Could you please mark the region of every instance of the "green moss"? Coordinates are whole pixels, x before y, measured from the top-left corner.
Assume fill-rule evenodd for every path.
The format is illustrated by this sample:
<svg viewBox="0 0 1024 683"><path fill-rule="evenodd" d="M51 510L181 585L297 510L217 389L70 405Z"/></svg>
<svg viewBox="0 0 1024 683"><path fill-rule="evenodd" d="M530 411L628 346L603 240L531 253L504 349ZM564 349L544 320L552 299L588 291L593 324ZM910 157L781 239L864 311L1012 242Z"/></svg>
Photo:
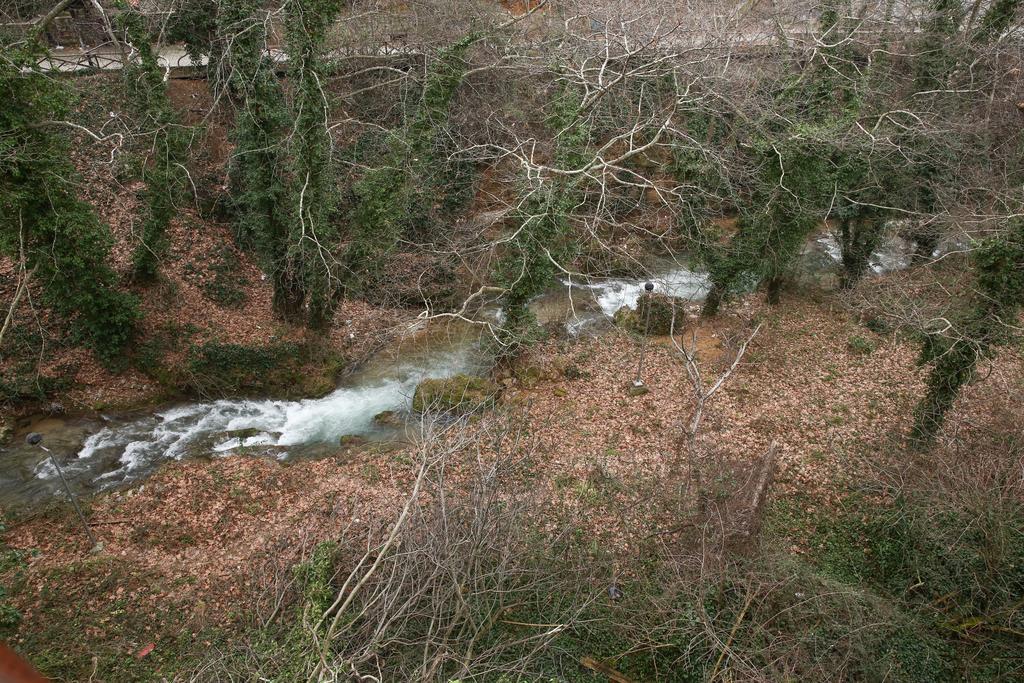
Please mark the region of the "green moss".
<svg viewBox="0 0 1024 683"><path fill-rule="evenodd" d="M851 335L848 339L847 346L851 353L859 355L869 355L874 352L876 345L872 340L859 335Z"/></svg>
<svg viewBox="0 0 1024 683"><path fill-rule="evenodd" d="M1024 592L1024 510L1017 506L999 509L984 503L981 510L900 499L884 505L856 495L847 498L839 510L810 511L810 500L778 501L771 510L768 532L778 546L797 538L808 546L804 558L824 580L838 582L848 591L855 591L891 605L895 611L891 626L863 656L862 670L876 676L890 670L897 681L949 680L957 668L975 672L967 679L999 680L1013 670L1013 640L997 630L1007 623L1012 630L1024 625L1014 607ZM968 648L960 637L972 631L974 643Z"/></svg>
<svg viewBox="0 0 1024 683"><path fill-rule="evenodd" d="M676 299L662 294L654 293L645 293L640 296L637 302L636 310L632 310L627 307L623 307L616 311L614 318L616 324L639 334L647 333L651 335L669 335L674 329L677 333L683 329L685 318L685 311Z"/></svg>
<svg viewBox="0 0 1024 683"><path fill-rule="evenodd" d="M330 348L277 341L262 345L250 346L212 341L189 345L192 332L171 326L153 337L139 348L133 360L137 368L170 390L187 395L210 396L265 395L296 398L324 395L335 388L337 377L346 365L346 359ZM188 355L184 364L170 363L168 358L177 358L176 350L188 345Z"/></svg>
<svg viewBox="0 0 1024 683"><path fill-rule="evenodd" d="M476 411L493 405L498 389L494 383L484 378L460 374L449 378L424 380L416 388L412 406L414 411L421 412L429 410L446 412L450 411L467 413Z"/></svg>

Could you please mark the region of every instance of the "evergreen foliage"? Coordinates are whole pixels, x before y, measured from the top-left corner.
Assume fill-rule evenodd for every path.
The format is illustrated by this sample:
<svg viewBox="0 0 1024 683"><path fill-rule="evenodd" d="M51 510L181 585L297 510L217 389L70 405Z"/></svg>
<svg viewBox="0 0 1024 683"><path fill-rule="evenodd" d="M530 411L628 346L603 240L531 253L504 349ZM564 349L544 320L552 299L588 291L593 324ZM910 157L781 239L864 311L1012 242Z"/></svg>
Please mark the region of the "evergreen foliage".
<svg viewBox="0 0 1024 683"><path fill-rule="evenodd" d="M931 441L943 424L945 416L959 394L961 387L971 381L978 361L990 356L998 346L1005 344L1011 339L1017 316L1024 303L1024 220L1016 219L1005 235L992 238L982 243L972 254L972 266L975 274L976 290L967 309L961 313L956 336L932 334L926 339L921 356L921 362L934 362L927 384L927 392L918 407L912 439L923 446Z"/></svg>
<svg viewBox="0 0 1024 683"><path fill-rule="evenodd" d="M780 286L809 234L828 216L838 217L844 269L842 286L852 286L866 269L868 260L883 235L887 201L898 185L880 180L892 169L885 154L847 134L864 108L864 80L871 75L847 40L855 28L846 18L849 14L848 2L827 3L821 15L822 48L814 61L775 97L785 116L763 120L745 148L756 173L754 185L739 199L737 230L728 244L721 244L701 233L700 253L707 263L712 286L702 313L714 316L725 296L760 282L766 282L769 302L778 301Z"/></svg>
<svg viewBox="0 0 1024 683"><path fill-rule="evenodd" d="M380 165L366 172L354 185L355 205L350 218L352 238L346 257L350 287L356 290L378 278L384 260L404 234L415 229L436 195L447 196L447 188L439 186L437 168L444 163L437 158L439 132L448 121L450 104L467 68L465 53L481 36L470 34L441 51L430 65L422 95L406 125L389 136L386 153Z"/></svg>
<svg viewBox="0 0 1024 683"><path fill-rule="evenodd" d="M1021 6L1021 0L994 0L984 15L978 28L974 34L973 39L976 43L984 43L997 39L1005 33L1013 21Z"/></svg>
<svg viewBox="0 0 1024 683"><path fill-rule="evenodd" d="M237 5L231 6L216 0L181 0L180 4L172 15L168 27L168 37L170 42L183 43L187 54L194 65L200 64L204 56L208 57L208 68L221 63L223 40L221 12L231 13L237 11Z"/></svg>
<svg viewBox="0 0 1024 683"><path fill-rule="evenodd" d="M274 289L274 307L285 318L299 315L302 296L287 264L289 221L286 200L285 164L282 142L288 123L288 114L282 90L271 61L264 53L267 38L265 26L256 16L261 4L256 0L223 0L218 17L219 43L228 45L226 59L229 69L228 88L236 107L234 127L229 135L235 149L228 170L232 198L236 240L241 246L254 250L260 257L266 270L271 273Z"/></svg>
<svg viewBox="0 0 1024 683"><path fill-rule="evenodd" d="M326 65L325 56L328 33L341 8L340 0L298 0L288 5L285 23L285 31L293 93L291 108L293 125L289 139L290 178L287 192L290 217L288 244L281 275L289 284L285 307L293 313L305 304L307 325L314 329L325 329L331 324L340 291L333 250L339 238L337 227L331 222L339 198L335 182L333 146L328 126L330 100L325 87Z"/></svg>
<svg viewBox="0 0 1024 683"><path fill-rule="evenodd" d="M188 174L184 164L187 159L190 140L186 130L179 125L168 95L164 71L160 66L140 12L122 4L117 19L123 42L131 49L135 59L128 62L122 70L130 104L137 119L137 124L145 135L152 135L149 158L143 161L142 178L146 186L145 195L147 214L143 222L141 239L134 256L134 274L139 280L148 281L156 277L160 258L167 249L166 230L176 211L176 205L188 188Z"/></svg>
<svg viewBox="0 0 1024 683"><path fill-rule="evenodd" d="M930 91L942 89L959 60L962 52L955 41L964 17L965 5L959 0L931 0L929 8L930 15L924 24L915 61L915 87L920 91Z"/></svg>
<svg viewBox="0 0 1024 683"><path fill-rule="evenodd" d="M22 70L39 56L31 46L0 61L0 91L7 93L6 102L0 110L0 250L17 258L23 241L27 266L43 284L47 303L71 321L84 342L107 364L115 363L131 339L139 315L136 297L117 289L118 278L106 261L113 241L108 229L100 222L91 208L75 196L76 173L68 158L67 140L57 134L51 122L67 117L70 103L66 88L34 70Z"/></svg>
<svg viewBox="0 0 1024 683"><path fill-rule="evenodd" d="M531 188L525 200L520 202L513 223L520 226L497 265L497 277L506 289L503 299L505 305L504 342L509 353L513 353L522 344L530 341L536 322L528 307L529 301L547 288L558 272L554 262L566 259L569 247L567 243L571 212L582 200L577 177L558 174L552 177L536 188ZM563 171L579 170L586 164L591 135L590 123L582 116L580 94L564 86L552 103L547 122L550 128L557 132L553 160L556 168Z"/></svg>

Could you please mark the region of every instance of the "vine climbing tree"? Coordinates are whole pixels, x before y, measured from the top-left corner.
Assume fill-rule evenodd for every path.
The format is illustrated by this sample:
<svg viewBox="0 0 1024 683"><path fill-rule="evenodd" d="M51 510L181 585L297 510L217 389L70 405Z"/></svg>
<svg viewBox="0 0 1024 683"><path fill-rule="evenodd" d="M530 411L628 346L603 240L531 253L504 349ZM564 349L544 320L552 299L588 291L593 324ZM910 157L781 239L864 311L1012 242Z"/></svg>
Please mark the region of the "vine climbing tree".
<svg viewBox="0 0 1024 683"><path fill-rule="evenodd" d="M519 346L530 341L535 327L535 320L529 308L529 301L550 286L558 271L558 263L568 259L570 218L576 205L581 202L580 177L555 173L528 186L526 197L519 202L512 223L517 226L497 264L496 275L505 290L503 296L506 318L503 327L503 343L507 354L514 353ZM551 104L547 119L548 127L556 133L552 158L554 168L561 171L579 171L589 160L587 153L591 136L591 127L581 108L581 97L573 88L563 85Z"/></svg>
<svg viewBox="0 0 1024 683"><path fill-rule="evenodd" d="M921 362L933 364L927 383L927 393L918 406L911 439L919 445L927 445L937 434L962 387L970 381L980 360L990 357L998 348L1021 336L1017 317L1024 303L1024 220L1017 217L1001 235L984 240L971 254L972 269L975 277L975 289L966 307L943 330L927 335L921 354Z"/></svg>
<svg viewBox="0 0 1024 683"><path fill-rule="evenodd" d="M145 187L146 215L143 221L140 240L134 255L134 275L140 281L150 281L156 277L160 259L167 247L166 231L189 187L189 177L186 165L191 140L189 134L178 121L167 91L166 72L160 65L140 11L122 3L117 19L121 41L127 48L127 61L121 73L128 95L128 100L141 136L150 142L148 151L141 163L141 174Z"/></svg>
<svg viewBox="0 0 1024 683"><path fill-rule="evenodd" d="M223 0L217 16L217 43L223 47L225 84L235 109L235 120L230 135L234 148L228 169L236 240L242 247L254 250L271 276L274 289L274 308L284 318L297 318L301 312L302 292L288 261L289 215L286 199L286 161L284 157L283 142L289 121L283 91L266 48L267 39L266 24L260 17L260 3L256 0Z"/></svg>
<svg viewBox="0 0 1024 683"><path fill-rule="evenodd" d="M470 34L442 50L429 64L423 91L405 125L394 131L389 131L385 154L376 167L369 170L353 185L355 203L350 218L351 241L346 255L347 285L355 291L377 280L384 260L395 247L404 234L413 230L416 217L423 213L422 207L434 203L429 195L435 183L430 182L444 162L437 157L439 131L448 123L449 107L467 69L466 52L481 36L477 34Z"/></svg>
<svg viewBox="0 0 1024 683"><path fill-rule="evenodd" d="M314 329L323 329L331 324L340 293L337 259L333 250L340 234L332 219L339 199L335 182L333 144L329 130L330 100L326 86L326 45L329 32L342 6L339 0L297 0L288 5L285 26L292 94L291 107L292 127L288 137L289 172L287 203L290 211L288 241L279 277L288 283L282 302L287 312L298 312L304 305L307 325Z"/></svg>
<svg viewBox="0 0 1024 683"><path fill-rule="evenodd" d="M728 242L706 240L701 245L712 285L702 311L705 316L716 314L725 296L765 282L769 303L777 303L783 281L810 234L828 218L837 218L844 271L841 284L852 287L867 267L868 259L882 237L886 212L881 190L879 160L890 154L856 126L864 108L863 84L872 71L850 41L856 27L849 22L849 3L832 2L825 5L820 18L821 44L803 70L785 80L774 97L773 107L756 124L749 139L743 145L754 182L737 195L737 229Z"/></svg>
<svg viewBox="0 0 1024 683"><path fill-rule="evenodd" d="M84 343L108 364L117 365L133 335L139 312L136 297L119 289L117 276L106 261L113 241L108 228L100 222L92 208L76 196L77 175L68 158L68 140L60 133L73 128L66 120L72 103L65 87L32 67L41 52L36 44L29 45L0 57L0 91L8 94L7 102L0 109L0 250L16 258L24 258L26 270L43 284L47 304L71 322Z"/></svg>

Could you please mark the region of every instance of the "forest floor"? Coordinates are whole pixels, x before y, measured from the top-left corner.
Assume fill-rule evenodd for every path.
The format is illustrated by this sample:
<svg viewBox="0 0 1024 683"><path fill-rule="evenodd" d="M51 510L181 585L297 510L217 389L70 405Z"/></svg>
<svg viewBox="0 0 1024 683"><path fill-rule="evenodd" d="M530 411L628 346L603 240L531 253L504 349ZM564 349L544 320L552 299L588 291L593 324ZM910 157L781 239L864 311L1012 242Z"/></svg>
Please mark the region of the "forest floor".
<svg viewBox="0 0 1024 683"><path fill-rule="evenodd" d="M391 525L412 484L418 467L416 445L376 444L339 450L333 458L284 464L243 456L171 463L138 487L90 500L87 514L104 550L94 556L69 510L59 506L17 522L4 534L9 597L23 619L11 641L45 671L88 676L91 670L121 671L125 680L173 672L181 652L252 625L294 565L323 539L363 536ZM791 295L780 308L769 308L750 297L735 304L719 320L696 327L699 364L709 384L731 363L735 350L757 321L762 325L738 368L709 405L703 430L715 465L714 484L726 500L749 487L754 471L774 442L779 464L769 497L816 512L841 508L851 486L877 466L906 457L901 444L923 389L923 370L915 364L917 345L894 334L880 335L865 329L832 294ZM644 364L645 396L627 396L641 339L617 329L593 339L547 341L534 348L508 377L498 409L466 429L486 429L490 418L510 421L528 430L531 453L525 475L536 492L567 515L613 558L619 574L643 562L640 540L677 527L678 491L687 486L687 466L680 459L679 435L694 403L685 368L668 338L652 338ZM985 378L965 391L947 428L980 449L1000 447L987 436L1021 430L1016 403L1024 392L1024 370L1018 356L987 368ZM806 553L806 538L785 538L793 554ZM454 477L475 467L469 455L453 465Z"/></svg>

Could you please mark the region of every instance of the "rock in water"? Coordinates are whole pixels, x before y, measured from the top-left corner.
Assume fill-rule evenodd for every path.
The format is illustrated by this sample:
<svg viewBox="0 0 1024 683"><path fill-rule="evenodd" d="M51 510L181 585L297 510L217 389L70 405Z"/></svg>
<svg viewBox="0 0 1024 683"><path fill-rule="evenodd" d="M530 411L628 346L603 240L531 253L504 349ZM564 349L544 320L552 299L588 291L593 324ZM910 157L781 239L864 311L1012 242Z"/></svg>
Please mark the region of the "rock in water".
<svg viewBox="0 0 1024 683"><path fill-rule="evenodd" d="M644 293L638 298L636 310L632 310L625 306L621 307L614 315L614 321L616 325L641 334L646 331L651 335L659 336L670 334L673 329L673 317L675 330L681 330L684 322L685 311L679 300L660 293ZM650 317L648 328L648 313Z"/></svg>
<svg viewBox="0 0 1024 683"><path fill-rule="evenodd" d="M339 440L339 446L346 448L352 448L364 445L367 443L367 439L359 435L342 435Z"/></svg>
<svg viewBox="0 0 1024 683"><path fill-rule="evenodd" d="M417 386L413 400L413 411L423 412L429 409L434 411L468 413L492 406L499 389L496 384L484 378L460 374L444 379L426 379Z"/></svg>
<svg viewBox="0 0 1024 683"><path fill-rule="evenodd" d="M401 414L392 410L385 410L375 415L373 419L374 423L381 426L395 428L400 428L404 426L405 420Z"/></svg>
<svg viewBox="0 0 1024 683"><path fill-rule="evenodd" d="M237 438L244 446L244 442L248 439L263 433L263 430L259 428L244 428L241 429L225 431L223 434L225 438Z"/></svg>
<svg viewBox="0 0 1024 683"><path fill-rule="evenodd" d="M675 329L682 329L684 314L683 306L676 306L679 302L675 299L666 295L657 293L645 293L638 298L635 322L639 327L638 331L642 333L649 322L648 333L652 335L665 335L670 334L673 328L673 319Z"/></svg>

